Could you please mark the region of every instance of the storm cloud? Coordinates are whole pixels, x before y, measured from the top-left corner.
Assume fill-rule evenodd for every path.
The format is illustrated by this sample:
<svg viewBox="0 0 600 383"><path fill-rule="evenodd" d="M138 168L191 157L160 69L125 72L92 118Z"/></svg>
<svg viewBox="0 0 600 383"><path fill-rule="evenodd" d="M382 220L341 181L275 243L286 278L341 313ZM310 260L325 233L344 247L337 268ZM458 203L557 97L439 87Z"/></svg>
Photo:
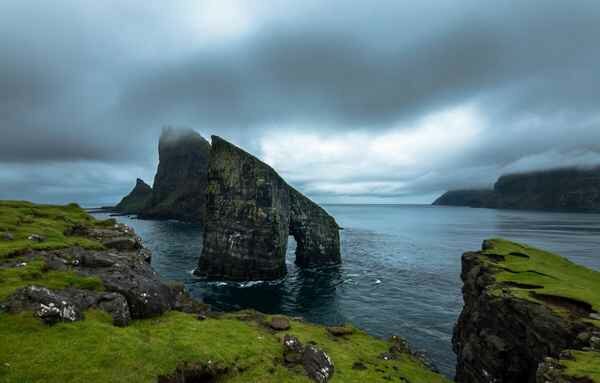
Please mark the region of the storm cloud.
<svg viewBox="0 0 600 383"><path fill-rule="evenodd" d="M427 202L445 189L488 186L502 173L570 165L600 164L600 4L597 0L483 1L358 1L216 0L165 2L141 1L7 1L0 3L0 197L53 202L79 201L85 204L113 203L131 187L138 176L150 182L157 162L157 140L163 125L191 127L206 136L217 134L257 154L302 190L321 202Z"/></svg>

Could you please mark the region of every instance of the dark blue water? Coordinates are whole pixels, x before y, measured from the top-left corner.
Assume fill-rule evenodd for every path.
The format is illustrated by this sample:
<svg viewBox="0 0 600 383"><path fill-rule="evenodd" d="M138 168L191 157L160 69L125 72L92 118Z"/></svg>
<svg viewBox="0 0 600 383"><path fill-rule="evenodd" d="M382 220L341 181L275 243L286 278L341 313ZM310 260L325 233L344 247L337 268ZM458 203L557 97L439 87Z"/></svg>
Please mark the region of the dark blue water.
<svg viewBox="0 0 600 383"><path fill-rule="evenodd" d="M483 239L501 236L557 252L589 267L600 269L600 214L553 213L404 205L327 205L327 209L345 229L341 232L343 264L339 267L316 270L301 270L293 264L295 244L291 238L287 256L288 276L278 283L252 283L248 284L208 283L191 276L202 248L201 227L177 222L144 221L121 217L117 218L133 227L153 252L152 264L164 279L184 282L193 295L221 310L252 308L265 312L302 316L311 321L328 324L350 322L374 335L384 337L397 334L407 338L415 348L425 351L443 373L453 376L455 357L451 349L452 328L462 307L460 272L460 255L467 250L478 250Z"/></svg>

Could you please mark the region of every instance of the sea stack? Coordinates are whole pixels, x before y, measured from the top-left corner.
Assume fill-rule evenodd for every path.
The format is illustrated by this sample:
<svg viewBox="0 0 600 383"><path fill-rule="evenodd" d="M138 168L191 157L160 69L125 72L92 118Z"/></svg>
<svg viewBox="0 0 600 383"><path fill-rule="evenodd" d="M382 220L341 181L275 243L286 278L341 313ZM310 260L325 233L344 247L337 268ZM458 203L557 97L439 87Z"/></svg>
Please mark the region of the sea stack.
<svg viewBox="0 0 600 383"><path fill-rule="evenodd" d="M210 153L210 143L194 130L188 129L165 128L162 133L159 142L159 165L154 181L152 195L147 205L139 214L140 218L159 219L175 219L188 222L203 222L206 198L207 173L208 161Z"/></svg>
<svg viewBox="0 0 600 383"><path fill-rule="evenodd" d="M293 235L298 243L295 262L301 266L313 266L340 263L339 227L334 219L315 203L288 185L272 168L255 157L217 136L212 136L212 146L208 169L208 180L206 214L203 249L196 274L207 278L243 281L258 280L271 280L283 277L286 273L285 258L288 236Z"/></svg>
<svg viewBox="0 0 600 383"><path fill-rule="evenodd" d="M115 210L125 214L138 214L146 205L150 199L152 195L152 188L148 185L142 180L138 178L136 181L136 184L130 193L126 196L115 206Z"/></svg>

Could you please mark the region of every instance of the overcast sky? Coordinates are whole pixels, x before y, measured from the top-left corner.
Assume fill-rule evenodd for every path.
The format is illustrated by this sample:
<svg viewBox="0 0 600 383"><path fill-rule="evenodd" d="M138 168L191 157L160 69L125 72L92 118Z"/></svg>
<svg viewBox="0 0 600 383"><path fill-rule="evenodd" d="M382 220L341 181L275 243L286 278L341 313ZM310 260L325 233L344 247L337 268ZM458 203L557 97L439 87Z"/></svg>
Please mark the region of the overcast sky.
<svg viewBox="0 0 600 383"><path fill-rule="evenodd" d="M132 188L138 176L151 184L158 160L157 143L162 126L169 125L193 128L208 138L212 133L226 138L268 162L291 183L319 202L429 202L446 189L489 186L501 173L568 165L600 164L600 0L500 0L378 1L248 0L131 1L113 0L2 0L0 4L0 198L23 199L46 202L78 202L89 205L114 203Z"/></svg>

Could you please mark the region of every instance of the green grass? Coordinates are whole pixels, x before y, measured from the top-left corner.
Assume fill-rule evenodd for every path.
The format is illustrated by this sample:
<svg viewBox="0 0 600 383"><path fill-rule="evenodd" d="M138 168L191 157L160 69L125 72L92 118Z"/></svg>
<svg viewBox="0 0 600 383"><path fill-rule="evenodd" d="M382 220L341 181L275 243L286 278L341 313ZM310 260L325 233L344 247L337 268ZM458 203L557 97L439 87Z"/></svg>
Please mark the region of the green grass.
<svg viewBox="0 0 600 383"><path fill-rule="evenodd" d="M236 319L234 315L200 321L191 315L175 312L171 312L155 319L139 320L124 328L114 327L108 314L97 311L88 311L84 322L63 323L50 327L43 324L29 313L16 315L0 314L0 381L8 383L59 381L66 382L155 382L158 375L170 373L182 362L211 361L229 366L229 372L221 381L241 383L260 382L264 383L311 382L301 372L285 367L281 361L282 356L281 333L273 334L256 322ZM401 381L401 376L414 383L450 382L426 369L416 361L408 357L393 361L379 360L378 355L387 350L387 343L359 332L342 339L332 337L320 326L293 321L291 330L287 332L296 335L303 341L314 340L331 356L335 364L334 383ZM362 371L350 368L357 361L362 361L369 369Z"/></svg>
<svg viewBox="0 0 600 383"><path fill-rule="evenodd" d="M17 289L31 285L43 286L52 289L62 289L70 287L99 291L103 289L102 281L96 277L82 276L70 271L48 271L44 259L35 259L33 260L24 260L27 264L26 266L11 268L0 268L0 301L5 299Z"/></svg>
<svg viewBox="0 0 600 383"><path fill-rule="evenodd" d="M102 245L96 241L81 237L64 236L64 230L77 223L92 226L100 226L114 223L114 221L105 222L96 220L75 204L70 204L65 206L39 205L22 201L0 201L0 237L5 231L11 233L15 239L11 241L7 241L0 238L0 260L7 257L29 249L38 250L51 250L74 246L78 246L91 249L101 249ZM26 239L32 234L41 235L47 237L46 241L39 243Z"/></svg>
<svg viewBox="0 0 600 383"><path fill-rule="evenodd" d="M576 264L558 255L528 246L500 239L489 240L494 247L483 252L484 254L499 255L503 256L504 260L495 260L488 258L490 263L499 271L495 276L497 281L503 283L505 289L507 283L512 284L510 290L518 296L527 299L538 301L532 293L542 294L568 298L589 304L594 311L600 312L600 272L595 271ZM535 289L521 288L514 284L521 284L539 287ZM520 256L514 254L522 254L527 256Z"/></svg>
<svg viewBox="0 0 600 383"><path fill-rule="evenodd" d="M592 379L593 382L600 382L600 352L594 352L574 351L571 352L575 359L573 360L561 360L561 364L564 368L564 375L573 378L580 379L585 378Z"/></svg>
<svg viewBox="0 0 600 383"><path fill-rule="evenodd" d="M500 294L508 289L516 297L544 304L545 302L539 299L536 294L565 298L588 304L593 311L600 312L600 273L576 264L558 255L535 248L501 239L494 239L489 241L492 247L482 252L490 256L486 258L488 263L497 271L495 277L498 284L494 291ZM561 364L565 367L564 375L576 378L587 378L594 382L600 382L600 352L594 351L572 351L575 360L561 360ZM549 304L549 308L559 315L571 315L570 310L560 305ZM583 317L581 320L600 328L600 321ZM500 254L503 258L493 257Z"/></svg>

